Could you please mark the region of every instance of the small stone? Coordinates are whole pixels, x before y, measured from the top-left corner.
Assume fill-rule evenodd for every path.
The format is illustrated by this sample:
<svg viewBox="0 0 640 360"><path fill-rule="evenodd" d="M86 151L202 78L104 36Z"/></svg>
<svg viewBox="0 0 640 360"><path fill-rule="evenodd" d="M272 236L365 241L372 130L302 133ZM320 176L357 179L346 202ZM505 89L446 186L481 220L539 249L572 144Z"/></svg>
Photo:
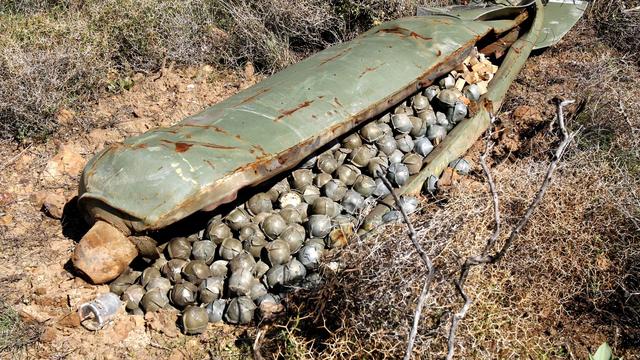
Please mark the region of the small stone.
<svg viewBox="0 0 640 360"><path fill-rule="evenodd" d="M42 207L45 212L50 216L55 219L61 219L63 215L63 212L66 201L65 197L59 194L53 193L48 193L44 198Z"/></svg>

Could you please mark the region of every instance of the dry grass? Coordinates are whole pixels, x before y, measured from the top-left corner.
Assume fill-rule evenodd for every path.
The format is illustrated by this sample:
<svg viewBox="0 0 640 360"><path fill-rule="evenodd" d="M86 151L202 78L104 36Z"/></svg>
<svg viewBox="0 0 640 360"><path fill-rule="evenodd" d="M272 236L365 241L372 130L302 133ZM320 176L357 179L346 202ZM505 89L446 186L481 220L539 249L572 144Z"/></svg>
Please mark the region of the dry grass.
<svg viewBox="0 0 640 360"><path fill-rule="evenodd" d="M414 0L374 1L343 0L332 2L309 0L290 2L282 0L247 1L243 0L138 0L11 0L0 3L0 139L12 139L20 141L42 140L58 129L56 114L62 108L81 109L105 91L126 91L135 72L155 72L164 65L175 64L179 66L214 64L236 67L252 61L259 71L272 73L334 43L349 39L376 22L413 14L418 3L443 3L443 0L418 1ZM76 118L67 130L90 127L89 113Z"/></svg>
<svg viewBox="0 0 640 360"><path fill-rule="evenodd" d="M0 354L6 351L14 351L19 350L30 344L38 341L41 333L41 328L36 325L28 325L24 323L14 309L0 300Z"/></svg>

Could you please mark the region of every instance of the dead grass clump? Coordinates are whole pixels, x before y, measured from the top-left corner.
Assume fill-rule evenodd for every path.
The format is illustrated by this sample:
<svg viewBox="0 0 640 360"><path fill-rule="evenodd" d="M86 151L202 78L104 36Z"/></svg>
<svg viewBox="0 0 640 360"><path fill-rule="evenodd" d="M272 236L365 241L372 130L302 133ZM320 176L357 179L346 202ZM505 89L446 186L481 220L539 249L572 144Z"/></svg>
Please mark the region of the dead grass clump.
<svg viewBox="0 0 640 360"><path fill-rule="evenodd" d="M599 35L603 37L610 44L616 48L634 57L636 61L640 61L640 1L636 0L599 0L592 3L588 12L589 19L594 22L594 26L597 30Z"/></svg>
<svg viewBox="0 0 640 360"><path fill-rule="evenodd" d="M1 301L0 302L0 354L6 351L15 351L37 341L40 336L41 330L38 326L28 325L23 322L13 308Z"/></svg>

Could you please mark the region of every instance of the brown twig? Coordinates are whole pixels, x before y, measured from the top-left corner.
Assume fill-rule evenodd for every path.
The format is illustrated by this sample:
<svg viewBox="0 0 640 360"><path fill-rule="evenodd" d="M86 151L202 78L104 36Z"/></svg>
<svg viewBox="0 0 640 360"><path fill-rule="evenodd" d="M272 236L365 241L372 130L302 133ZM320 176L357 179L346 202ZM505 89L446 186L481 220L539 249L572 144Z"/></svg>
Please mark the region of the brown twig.
<svg viewBox="0 0 640 360"><path fill-rule="evenodd" d="M470 256L467 258L462 266L460 276L455 282L456 289L464 301L464 305L452 318L448 339L448 351L446 359L449 360L453 359L455 348L455 334L460 321L464 318L471 305L471 300L464 290L464 284L470 269L474 266L484 264L493 264L502 259L520 232L528 222L544 196L551 181L552 176L567 148L577 133L569 134L565 126L563 108L566 106L575 102L574 100L556 101L557 111L557 118L562 136L562 140L555 152L554 157L550 163L542 183L539 189L524 215L512 230L509 236L503 245L496 253L489 255L499 235L500 229L500 217L498 197L493 179L485 160L488 152L489 147L488 142L484 153L480 158L482 167L488 182L493 201L494 209L494 214L496 225L492 236L488 239L485 247L480 255Z"/></svg>
<svg viewBox="0 0 640 360"><path fill-rule="evenodd" d="M253 356L254 360L265 360L260 351L262 336L264 335L264 331L265 330L261 329L257 332L253 345Z"/></svg>
<svg viewBox="0 0 640 360"><path fill-rule="evenodd" d="M400 198L394 190L392 185L380 171L378 175L381 180L389 190L394 199L396 208L402 213L403 220L407 226L410 240L418 253L422 261L427 268L427 272L414 314L413 324L409 336L405 353L404 360L409 360L413 349L422 312L434 275L434 268L431 260L418 241L416 232L405 210L401 205Z"/></svg>

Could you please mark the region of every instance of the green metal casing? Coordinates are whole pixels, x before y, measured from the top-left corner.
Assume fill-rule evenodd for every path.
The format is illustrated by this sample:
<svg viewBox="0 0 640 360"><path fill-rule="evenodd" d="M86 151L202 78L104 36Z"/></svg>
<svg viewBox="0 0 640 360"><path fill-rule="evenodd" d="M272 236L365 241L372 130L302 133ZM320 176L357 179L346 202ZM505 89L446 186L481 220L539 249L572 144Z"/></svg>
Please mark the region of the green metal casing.
<svg viewBox="0 0 640 360"><path fill-rule="evenodd" d="M107 148L90 160L83 172L80 188L79 204L91 220L105 220L126 233L163 228L199 210L210 210L234 200L240 189L258 184L291 168L323 146L367 120L383 112L450 70L462 61L482 38L507 31L518 25L517 21L502 17L498 20L465 20L455 17L428 16L404 18L380 25L349 42L334 46L289 67L258 84L171 127L155 129ZM541 5L538 1L538 12L531 7L521 7L514 15L527 11L541 16ZM507 83L502 82L500 93L504 94L513 77L509 75ZM531 49L516 56L523 63Z"/></svg>

